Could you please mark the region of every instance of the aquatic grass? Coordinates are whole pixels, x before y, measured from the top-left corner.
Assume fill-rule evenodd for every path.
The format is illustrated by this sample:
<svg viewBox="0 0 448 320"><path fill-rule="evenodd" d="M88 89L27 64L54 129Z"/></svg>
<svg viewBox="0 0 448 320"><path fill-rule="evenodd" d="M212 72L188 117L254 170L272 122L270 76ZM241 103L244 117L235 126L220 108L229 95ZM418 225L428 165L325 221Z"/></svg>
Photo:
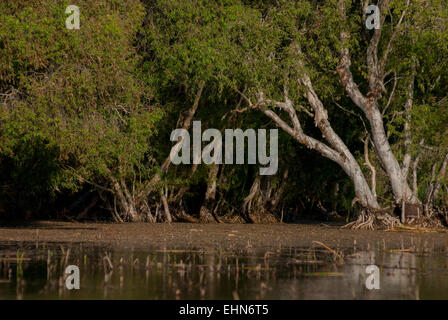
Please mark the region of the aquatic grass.
<svg viewBox="0 0 448 320"><path fill-rule="evenodd" d="M301 289L301 282L308 281L314 285L341 284L340 279L349 280L356 290L356 298L368 293L358 291L364 284L364 280L354 279L351 274L363 273L365 268L365 251L344 247L340 244L333 247L327 246L348 261L343 265L339 264L340 258L325 247L315 243L305 248L299 248L284 246L279 253L276 247L247 249L227 246L214 250L200 250L178 247L171 250L180 250L180 252L169 252L170 259L167 259L170 248L151 248L147 251L141 250L136 251L99 247L94 249L71 246L72 253L70 258L79 260L84 282L93 289L96 298L111 299L134 296L138 294L139 298L180 299L232 299L234 291L237 298L246 299L268 299L278 297L279 292L284 292L294 297L309 294ZM59 245L49 245L49 250L33 255L30 268L39 258L43 263L48 256L57 258L51 258L51 276L40 292L44 297L67 298L72 294L65 290L60 271L65 257L61 254ZM391 262L395 265L395 257L401 256L403 252L407 253L405 257L412 256L414 252L398 251L394 254L381 251L383 244L379 242L372 242L372 246L382 254L377 262L380 267ZM15 256L15 261L27 259L21 254L27 255L27 251L11 252ZM23 297L30 297L29 288L21 283L17 288L23 291ZM393 266L389 277L401 277ZM113 277L108 259L114 268ZM88 260L84 266L82 262L86 256ZM347 297L347 293L341 291L342 296ZM405 242L402 249L408 250ZM408 258L404 263L413 263ZM417 259L423 259L421 255L416 255ZM322 293L322 297L329 297L326 293ZM425 245L431 248L431 241ZM404 266L414 268L414 264ZM287 286L284 279L290 280ZM424 238L420 247L424 247ZM29 271L28 265L24 275ZM12 271L14 285L15 275ZM50 250L56 246L58 250ZM357 271L353 272L354 266Z"/></svg>
<svg viewBox="0 0 448 320"><path fill-rule="evenodd" d="M407 248L409 249L392 249L386 250L386 252L395 253L409 253L414 252L416 251L412 248Z"/></svg>
<svg viewBox="0 0 448 320"><path fill-rule="evenodd" d="M344 263L344 258L338 253L334 250L330 248L330 247L319 241L313 241L312 243L323 247L328 250L332 253L333 253L335 257L339 258L340 263Z"/></svg>
<svg viewBox="0 0 448 320"><path fill-rule="evenodd" d="M19 250L17 250L16 257L17 264L16 267L16 278L18 283L23 277L23 269L22 265L23 263L24 253L22 253L19 257Z"/></svg>
<svg viewBox="0 0 448 320"><path fill-rule="evenodd" d="M303 275L307 277L340 277L344 276L344 273L338 272L314 272L310 273L304 273Z"/></svg>

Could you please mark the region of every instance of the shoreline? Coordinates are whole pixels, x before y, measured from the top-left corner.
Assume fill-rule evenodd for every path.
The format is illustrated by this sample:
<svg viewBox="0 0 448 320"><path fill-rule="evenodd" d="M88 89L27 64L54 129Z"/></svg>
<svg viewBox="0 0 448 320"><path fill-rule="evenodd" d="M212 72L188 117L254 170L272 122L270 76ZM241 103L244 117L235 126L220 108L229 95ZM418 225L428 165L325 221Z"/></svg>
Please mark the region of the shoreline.
<svg viewBox="0 0 448 320"><path fill-rule="evenodd" d="M350 248L365 249L377 247L389 250L416 248L420 250L441 250L448 251L448 233L432 233L397 231L383 231L351 230L341 229L339 224L306 223L302 224L222 224L162 223L157 224L143 223L87 223L56 221L33 221L22 223L0 223L0 244L16 244L28 242L49 243L83 243L91 245L118 246L124 248L141 248L154 247L177 248L250 248L309 247L314 245L313 241L317 241L333 248Z"/></svg>

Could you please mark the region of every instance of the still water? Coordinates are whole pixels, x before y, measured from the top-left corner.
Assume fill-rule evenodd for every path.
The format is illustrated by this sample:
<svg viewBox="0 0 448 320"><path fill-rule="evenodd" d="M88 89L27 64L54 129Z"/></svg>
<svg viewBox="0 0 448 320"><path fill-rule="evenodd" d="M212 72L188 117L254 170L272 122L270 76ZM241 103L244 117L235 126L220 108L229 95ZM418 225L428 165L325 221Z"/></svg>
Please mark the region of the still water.
<svg viewBox="0 0 448 320"><path fill-rule="evenodd" d="M366 251L351 249L332 249L317 245L306 248L246 248L237 250L189 248L150 248L146 250L116 247L90 246L83 244L25 244L0 244L0 299L448 299L448 255L445 251L439 252L420 250L391 250L373 249ZM65 283L65 268L69 265L77 265L80 271L80 290L67 290ZM370 290L366 289L366 267L373 264L380 269L380 290Z"/></svg>

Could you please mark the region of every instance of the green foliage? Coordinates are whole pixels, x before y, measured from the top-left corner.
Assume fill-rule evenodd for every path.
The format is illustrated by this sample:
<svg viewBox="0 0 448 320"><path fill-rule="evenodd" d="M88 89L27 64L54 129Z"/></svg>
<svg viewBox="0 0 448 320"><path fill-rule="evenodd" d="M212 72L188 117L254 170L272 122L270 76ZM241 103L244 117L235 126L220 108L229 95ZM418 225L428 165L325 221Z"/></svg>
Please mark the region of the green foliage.
<svg viewBox="0 0 448 320"><path fill-rule="evenodd" d="M304 67L310 76L315 90L327 110L332 126L356 157L363 163L363 145L366 129L359 112L340 84L336 70L341 46L339 35L342 28L350 30L349 46L352 62L351 71L362 92L368 93L367 81L366 50L373 32L365 29L360 1L347 1L347 20L343 21L337 9L338 1L280 0L273 1L253 0L91 0L77 1L81 14L81 30L65 29L65 9L69 1L6 0L0 3L0 186L4 191L0 197L44 199L77 192L89 185L109 192L116 181L134 191L133 196L143 189L170 152L169 133L179 125L178 119L192 105L200 87L205 86L195 118L202 121L203 128L272 128L272 124L261 112L232 113L233 108L244 108L245 102L238 92L242 92L254 102L259 91L272 99L282 100L285 86L298 111L303 128L310 136L323 140L312 118L302 111L310 107L297 80ZM434 154L424 153L419 167L422 173L418 186L428 184L432 164L448 149L447 130L448 47L447 10L443 0L415 0L408 9L403 0L391 0L378 49L380 57L384 54L391 36L396 32L386 68L384 95L380 101L390 141L398 159L402 160L405 151L403 127L408 115L402 112L415 61L415 86L411 120L413 157L418 153L420 140L440 150ZM350 181L336 165L301 146L283 131L280 135L280 174L288 170L288 184L282 192L287 206L313 206L316 202L335 203L344 210L350 210L353 193ZM239 206L249 192L257 172L253 166L225 166L225 179L220 180L217 192L229 210ZM208 183L209 168L201 165L192 177L189 168L178 166L162 177L162 184L174 193L182 186L195 187ZM390 196L388 181L377 159L370 155L378 170L378 193L385 202ZM282 179L275 177L269 182L274 189L281 185ZM394 27L406 9L406 18L399 28ZM336 184L341 192L336 198L331 191ZM393 90L394 78L399 82Z"/></svg>
<svg viewBox="0 0 448 320"><path fill-rule="evenodd" d="M54 1L23 3L8 1L0 3L0 70L2 91L7 93L1 106L0 151L4 160L0 169L15 183L22 183L30 193L38 192L42 196L63 188L76 189L87 180L107 185L110 173L117 177L131 177L138 173L148 177L149 169L146 163L150 158L149 139L156 131L155 125L163 114L160 109L150 105L151 95L150 89L146 86L139 70L141 59L134 47L135 37L143 21L144 7L137 1L82 1L78 3L81 14L81 27L78 31L65 29L65 9L69 2Z"/></svg>

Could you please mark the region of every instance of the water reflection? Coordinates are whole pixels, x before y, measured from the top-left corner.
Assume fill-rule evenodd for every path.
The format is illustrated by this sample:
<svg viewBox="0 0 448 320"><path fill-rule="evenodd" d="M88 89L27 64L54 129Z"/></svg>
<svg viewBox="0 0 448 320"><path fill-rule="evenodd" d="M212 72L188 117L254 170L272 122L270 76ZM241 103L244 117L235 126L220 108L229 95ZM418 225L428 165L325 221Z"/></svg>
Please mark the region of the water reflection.
<svg viewBox="0 0 448 320"><path fill-rule="evenodd" d="M246 248L237 250L221 248L214 250L167 248L151 248L147 250L137 250L113 247L86 246L82 244L23 244L0 246L0 299L428 299L448 299L448 257L446 252L427 252L423 250L396 250L372 249L368 251L360 251L355 248L334 250L323 246L314 246L310 248L270 248L265 250ZM67 290L65 286L66 275L64 271L68 265L77 265L80 270L81 290ZM380 290L370 290L366 289L366 266L376 264L380 269Z"/></svg>

